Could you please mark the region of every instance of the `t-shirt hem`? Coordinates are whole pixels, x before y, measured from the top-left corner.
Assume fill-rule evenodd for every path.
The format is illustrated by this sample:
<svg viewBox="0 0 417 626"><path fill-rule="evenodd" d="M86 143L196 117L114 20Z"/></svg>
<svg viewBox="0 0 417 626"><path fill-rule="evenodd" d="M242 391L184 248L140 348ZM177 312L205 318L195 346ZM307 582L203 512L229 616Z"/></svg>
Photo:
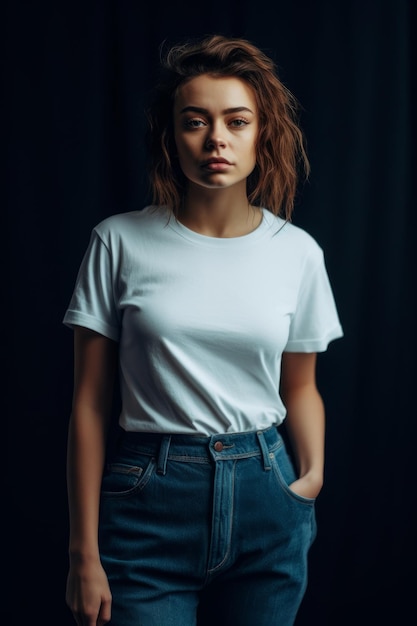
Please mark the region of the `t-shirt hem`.
<svg viewBox="0 0 417 626"><path fill-rule="evenodd" d="M82 326L99 333L115 341L119 341L119 329L111 326L106 322L82 312L72 310L68 310L63 319L63 324L72 329L76 326Z"/></svg>
<svg viewBox="0 0 417 626"><path fill-rule="evenodd" d="M340 325L339 325L327 333L325 337L319 339L289 340L283 352L304 352L308 353L313 352L323 352L327 350L329 344L334 340L343 337L343 331Z"/></svg>

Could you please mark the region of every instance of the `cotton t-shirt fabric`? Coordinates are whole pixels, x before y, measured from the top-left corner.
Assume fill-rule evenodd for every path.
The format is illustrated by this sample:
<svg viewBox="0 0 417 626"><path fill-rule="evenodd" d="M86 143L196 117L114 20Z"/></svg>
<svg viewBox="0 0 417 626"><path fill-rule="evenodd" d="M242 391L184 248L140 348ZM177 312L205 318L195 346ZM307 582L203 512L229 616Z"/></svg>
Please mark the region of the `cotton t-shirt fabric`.
<svg viewBox="0 0 417 626"><path fill-rule="evenodd" d="M119 423L124 430L209 435L221 432L243 432L278 425L284 420L286 413L279 391L282 352L320 352L326 350L329 342L343 335L321 248L307 232L263 209L263 219L257 229L244 236L233 238L214 238L197 233L182 225L165 207L149 206L142 210L113 215L95 227L79 270L73 294L63 321L69 328L77 325L89 328L119 343L121 407Z"/></svg>

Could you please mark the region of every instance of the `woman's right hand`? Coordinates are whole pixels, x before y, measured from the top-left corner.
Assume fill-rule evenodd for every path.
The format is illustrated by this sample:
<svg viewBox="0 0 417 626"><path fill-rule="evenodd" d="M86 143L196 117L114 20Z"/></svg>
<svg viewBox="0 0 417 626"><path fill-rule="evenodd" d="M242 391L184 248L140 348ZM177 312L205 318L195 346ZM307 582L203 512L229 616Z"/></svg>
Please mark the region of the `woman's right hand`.
<svg viewBox="0 0 417 626"><path fill-rule="evenodd" d="M71 563L67 579L66 596L66 602L70 609L78 626L102 626L111 620L111 593L107 577L99 559L95 559L88 562L84 562Z"/></svg>

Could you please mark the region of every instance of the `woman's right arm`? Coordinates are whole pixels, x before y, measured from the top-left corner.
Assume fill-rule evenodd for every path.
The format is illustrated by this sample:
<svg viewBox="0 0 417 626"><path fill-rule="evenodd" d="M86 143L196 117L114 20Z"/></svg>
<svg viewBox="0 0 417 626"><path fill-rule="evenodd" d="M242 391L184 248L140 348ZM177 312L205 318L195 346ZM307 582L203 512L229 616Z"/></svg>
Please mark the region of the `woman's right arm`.
<svg viewBox="0 0 417 626"><path fill-rule="evenodd" d="M74 385L73 402L68 433L67 464L67 479L69 514L69 570L67 582L66 601L77 623L84 626L99 626L110 620L111 602L111 595L106 575L101 565L98 544L98 529L100 490L106 448L107 434L110 420L118 351L117 343L93 331L80 327L74 327Z"/></svg>

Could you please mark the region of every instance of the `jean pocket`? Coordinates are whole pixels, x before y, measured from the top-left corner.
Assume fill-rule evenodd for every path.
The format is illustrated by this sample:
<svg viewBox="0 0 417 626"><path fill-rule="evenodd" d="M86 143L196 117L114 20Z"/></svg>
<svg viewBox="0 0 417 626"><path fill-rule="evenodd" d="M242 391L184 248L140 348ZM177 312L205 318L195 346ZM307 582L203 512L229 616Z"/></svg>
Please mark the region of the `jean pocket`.
<svg viewBox="0 0 417 626"><path fill-rule="evenodd" d="M309 498L301 495L292 490L289 486L292 483L298 478L291 458L284 445L280 445L272 457L272 465L274 473L280 486L284 492L294 500L302 504L312 506L315 502L315 498Z"/></svg>
<svg viewBox="0 0 417 626"><path fill-rule="evenodd" d="M102 478L101 493L102 497L109 497L126 496L143 489L149 480L153 472L155 465L155 459L148 457L141 463L137 462L134 464L122 462L111 462L107 464Z"/></svg>

